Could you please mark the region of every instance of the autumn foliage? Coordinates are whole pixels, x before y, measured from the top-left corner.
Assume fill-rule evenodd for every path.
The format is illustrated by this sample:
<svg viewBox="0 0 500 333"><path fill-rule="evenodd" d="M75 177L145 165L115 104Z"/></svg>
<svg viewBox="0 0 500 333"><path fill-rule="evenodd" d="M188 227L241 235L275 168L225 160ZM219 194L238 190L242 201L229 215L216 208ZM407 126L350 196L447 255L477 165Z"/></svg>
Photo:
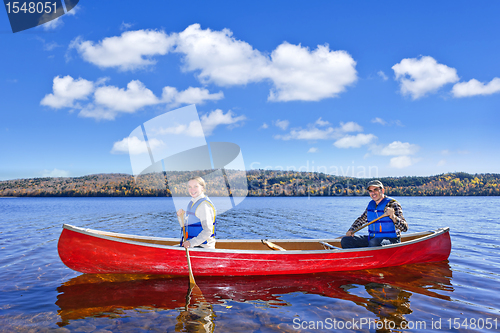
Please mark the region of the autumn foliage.
<svg viewBox="0 0 500 333"><path fill-rule="evenodd" d="M98 174L81 177L37 178L0 181L0 196L23 197L79 197L114 196L118 197L147 196L168 197L174 195L188 195L184 184L195 172L172 172L168 174L162 173L148 174L137 178L124 174ZM247 183L246 188L242 176L243 171L229 171L224 174L230 184L238 184L238 189L232 188L232 195L265 196L351 196L367 195L366 184L373 178L358 178L328 175L323 173L263 170L251 170L246 172ZM397 196L500 196L500 174L447 173L439 175L423 177L387 177L379 178L384 184L388 195ZM207 195L212 196L227 196L227 189L223 183L217 182L208 177L207 184Z"/></svg>

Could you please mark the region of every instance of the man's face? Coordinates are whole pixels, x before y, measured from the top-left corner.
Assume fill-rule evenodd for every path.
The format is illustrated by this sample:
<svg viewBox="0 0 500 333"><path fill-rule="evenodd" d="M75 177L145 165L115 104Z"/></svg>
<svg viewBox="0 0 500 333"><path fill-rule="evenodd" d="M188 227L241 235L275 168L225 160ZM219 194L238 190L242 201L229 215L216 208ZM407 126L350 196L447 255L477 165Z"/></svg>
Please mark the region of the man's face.
<svg viewBox="0 0 500 333"><path fill-rule="evenodd" d="M383 199L384 191L384 190L385 189L374 186L370 186L368 189L370 196L377 204Z"/></svg>

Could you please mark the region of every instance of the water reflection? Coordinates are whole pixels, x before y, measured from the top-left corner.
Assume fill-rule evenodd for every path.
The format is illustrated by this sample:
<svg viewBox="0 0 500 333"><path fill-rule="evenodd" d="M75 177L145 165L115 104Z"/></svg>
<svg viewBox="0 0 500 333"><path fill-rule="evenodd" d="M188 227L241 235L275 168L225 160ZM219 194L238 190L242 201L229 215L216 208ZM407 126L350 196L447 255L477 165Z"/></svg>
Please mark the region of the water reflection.
<svg viewBox="0 0 500 333"><path fill-rule="evenodd" d="M214 322L215 314L212 305L206 300L199 287L195 286L194 290L190 288L187 293L185 309L181 310L179 315L177 317L177 322L175 326L175 332L194 332L198 333L210 332L214 332L215 326Z"/></svg>
<svg viewBox="0 0 500 333"><path fill-rule="evenodd" d="M380 269L322 274L262 277L197 277L197 284L204 294L200 295L188 295L188 278L150 275L99 275L83 274L64 283L57 289L59 293L56 304L60 309L58 313L61 319L59 326L66 326L73 320L95 317L107 317L114 318L123 316L125 310L134 309L165 310L174 310L178 312L175 328L176 332L213 332L216 325L214 305L222 306L226 301L243 302L262 301L273 307L294 305L282 300L283 296L292 293L299 293L319 295L333 299L347 300L373 313L378 320L393 322L397 329L405 319L405 315L412 313L410 304L412 294L418 294L447 301L451 300L447 294L454 290L451 283L452 273L447 260L443 262L411 265Z"/></svg>

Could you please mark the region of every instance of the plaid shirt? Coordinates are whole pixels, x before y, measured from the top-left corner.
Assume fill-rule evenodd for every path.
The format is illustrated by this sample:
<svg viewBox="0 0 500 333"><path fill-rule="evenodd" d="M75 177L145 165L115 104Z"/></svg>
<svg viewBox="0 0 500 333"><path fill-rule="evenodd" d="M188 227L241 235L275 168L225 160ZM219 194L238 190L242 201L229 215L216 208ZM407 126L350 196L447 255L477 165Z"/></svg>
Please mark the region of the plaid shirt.
<svg viewBox="0 0 500 333"><path fill-rule="evenodd" d="M390 207L394 209L395 216L397 221L394 222L397 235L400 236L402 232L406 232L408 229L408 224L404 218L402 208L400 204L396 201L391 201L393 202L388 203L386 207ZM367 223L368 223L367 218L367 210L365 209L364 213L359 217L355 221L350 228L349 231L353 231Z"/></svg>

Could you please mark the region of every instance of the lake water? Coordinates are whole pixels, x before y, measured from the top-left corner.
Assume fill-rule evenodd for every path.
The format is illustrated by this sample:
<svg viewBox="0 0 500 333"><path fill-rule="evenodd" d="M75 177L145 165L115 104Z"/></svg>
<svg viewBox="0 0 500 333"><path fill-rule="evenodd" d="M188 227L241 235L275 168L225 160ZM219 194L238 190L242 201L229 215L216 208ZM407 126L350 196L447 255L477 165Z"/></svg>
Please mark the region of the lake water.
<svg viewBox="0 0 500 333"><path fill-rule="evenodd" d="M451 227L452 249L449 261L371 270L301 276L257 277L196 278L203 295L203 302L193 296L186 310L188 277L173 278L152 276L82 274L69 269L60 261L57 251L57 242L63 223L95 229L141 235L179 237L178 224L171 199L165 198L0 198L0 332L276 332L375 331L442 332L451 331L474 332L494 332L500 330L500 227L498 222L500 197L398 197L412 232L424 231L447 226ZM218 217L217 238L329 238L342 235L367 206L368 197L304 197L300 198L247 198L238 207Z"/></svg>

